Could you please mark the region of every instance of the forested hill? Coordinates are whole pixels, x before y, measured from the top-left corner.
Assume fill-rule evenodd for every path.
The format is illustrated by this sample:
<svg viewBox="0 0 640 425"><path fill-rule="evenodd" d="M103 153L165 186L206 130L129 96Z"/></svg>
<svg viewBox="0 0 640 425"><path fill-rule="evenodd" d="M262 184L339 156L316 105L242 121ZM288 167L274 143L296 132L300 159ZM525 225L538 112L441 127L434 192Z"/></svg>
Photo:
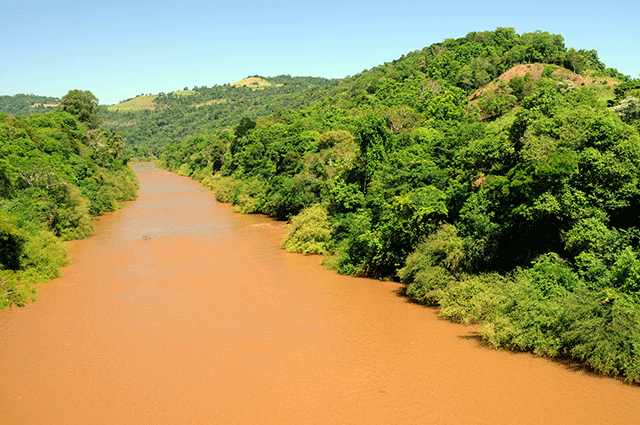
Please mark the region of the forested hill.
<svg viewBox="0 0 640 425"><path fill-rule="evenodd" d="M194 134L232 129L243 118L255 119L267 116L281 110L297 109L310 105L321 97L328 87L335 85L336 81L323 78L307 77L282 76L268 77L253 76L236 83L210 87L202 86L164 94L141 96L104 109L101 114L105 123L105 127L120 133L133 156L157 155L164 145L184 140Z"/></svg>
<svg viewBox="0 0 640 425"><path fill-rule="evenodd" d="M27 115L36 112L44 112L52 110L58 106L60 99L54 97L40 96L32 94L16 94L18 95L10 96L6 95L0 96L0 113L4 113L12 115Z"/></svg>
<svg viewBox="0 0 640 425"><path fill-rule="evenodd" d="M327 254L327 263L343 273L399 280L406 284L407 295L417 302L441 306L440 314L455 321L480 324L480 334L494 346L576 359L603 373L623 376L630 382L640 382L640 87L640 83L602 64L596 51L566 48L562 36L539 31L520 35L507 27L444 41L313 91L315 103L297 104L260 119L245 116L232 131L211 131L205 126L191 130L200 134L164 146L159 164L210 186L219 200L233 203L240 212L265 214L292 221L282 246L291 251Z"/></svg>

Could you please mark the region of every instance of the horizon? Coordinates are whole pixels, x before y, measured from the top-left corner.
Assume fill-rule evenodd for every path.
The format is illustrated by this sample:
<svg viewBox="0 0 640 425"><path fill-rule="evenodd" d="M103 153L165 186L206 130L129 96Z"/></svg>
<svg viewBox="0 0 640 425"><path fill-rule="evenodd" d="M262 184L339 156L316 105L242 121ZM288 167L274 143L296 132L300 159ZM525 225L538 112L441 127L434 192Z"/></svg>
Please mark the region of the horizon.
<svg viewBox="0 0 640 425"><path fill-rule="evenodd" d="M595 1L584 1L579 7L543 0L535 3L499 0L471 3L464 1L426 2L408 1L399 6L381 2L312 2L302 5L289 1L246 2L162 1L116 1L90 4L74 0L52 4L18 1L0 2L0 35L4 41L0 69L0 95L32 94L60 98L73 89L90 90L105 107L144 94L168 93L186 88L231 84L253 75L272 77L283 75L321 77L331 79L345 78L394 60L408 53L448 39L460 38L471 32L492 31L499 27L512 28L519 34L539 31L562 35L566 48L595 50L605 65L633 78L640 74L640 32L635 24L640 16L640 9L629 1L613 1L605 6Z"/></svg>

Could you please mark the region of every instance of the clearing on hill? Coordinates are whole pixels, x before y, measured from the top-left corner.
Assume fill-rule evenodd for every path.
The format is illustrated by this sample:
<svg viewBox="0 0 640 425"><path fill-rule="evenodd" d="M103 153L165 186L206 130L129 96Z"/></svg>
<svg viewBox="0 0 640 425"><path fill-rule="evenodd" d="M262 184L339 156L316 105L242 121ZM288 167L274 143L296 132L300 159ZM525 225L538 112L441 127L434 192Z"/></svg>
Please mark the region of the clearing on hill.
<svg viewBox="0 0 640 425"><path fill-rule="evenodd" d="M242 87L244 86L249 87L255 90L260 89L266 87L272 86L273 84L262 78L258 77L249 77L229 85L236 87ZM281 84L277 84L276 87L283 85Z"/></svg>
<svg viewBox="0 0 640 425"><path fill-rule="evenodd" d="M586 85L602 84L611 87L621 83L617 79L609 77L597 77L581 75L559 66L537 63L532 64L523 64L512 67L497 78L485 86L477 90L471 97L473 101L485 93L495 91L498 86L500 80L508 82L514 77L518 76L523 77L528 73L534 82L539 80L548 67L555 68L551 73L552 77L558 80L566 80L570 81L577 86Z"/></svg>
<svg viewBox="0 0 640 425"><path fill-rule="evenodd" d="M108 111L128 111L151 110L155 110L156 104L152 102L158 95L142 95L107 107Z"/></svg>

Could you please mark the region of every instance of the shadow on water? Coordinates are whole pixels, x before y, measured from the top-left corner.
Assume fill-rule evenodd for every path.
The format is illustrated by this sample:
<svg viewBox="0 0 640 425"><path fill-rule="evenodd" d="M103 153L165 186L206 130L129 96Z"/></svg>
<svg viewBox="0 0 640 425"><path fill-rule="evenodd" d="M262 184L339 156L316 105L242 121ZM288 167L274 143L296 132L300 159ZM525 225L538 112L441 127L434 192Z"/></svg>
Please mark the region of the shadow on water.
<svg viewBox="0 0 640 425"><path fill-rule="evenodd" d="M633 387L638 387L639 385L626 382L620 377L604 375L596 371L586 364L570 357L556 357L536 356L532 353L528 351L524 351L504 349L505 350L496 349L514 355L526 355L543 358L548 361L557 365L561 366L565 369L571 372L584 374L590 377L601 379L610 379L619 380L620 382ZM472 331L470 334L457 336L459 338L465 340L471 340L476 342L477 347L495 350L494 346L484 339L482 337L478 331Z"/></svg>

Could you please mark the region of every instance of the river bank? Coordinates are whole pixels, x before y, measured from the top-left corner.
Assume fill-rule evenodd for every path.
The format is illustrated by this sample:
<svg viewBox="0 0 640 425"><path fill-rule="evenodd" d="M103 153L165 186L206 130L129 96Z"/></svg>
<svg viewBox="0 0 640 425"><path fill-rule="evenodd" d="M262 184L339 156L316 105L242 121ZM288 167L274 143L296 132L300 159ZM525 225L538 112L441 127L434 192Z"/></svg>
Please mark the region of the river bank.
<svg viewBox="0 0 640 425"><path fill-rule="evenodd" d="M476 337L474 328L443 321L433 310L408 302L398 294L401 284L342 276L321 267L317 257L286 253L278 247L284 232L282 224L262 216L234 214L231 206L216 202L209 191L191 180L140 163L135 166L141 186L138 199L97 220L95 237L70 245L71 263L63 269L63 276L41 286L38 301L22 309L0 312L0 414L5 424L107 424L243 423L491 424L588 423L639 423L640 395L637 388L534 356L487 349Z"/></svg>

